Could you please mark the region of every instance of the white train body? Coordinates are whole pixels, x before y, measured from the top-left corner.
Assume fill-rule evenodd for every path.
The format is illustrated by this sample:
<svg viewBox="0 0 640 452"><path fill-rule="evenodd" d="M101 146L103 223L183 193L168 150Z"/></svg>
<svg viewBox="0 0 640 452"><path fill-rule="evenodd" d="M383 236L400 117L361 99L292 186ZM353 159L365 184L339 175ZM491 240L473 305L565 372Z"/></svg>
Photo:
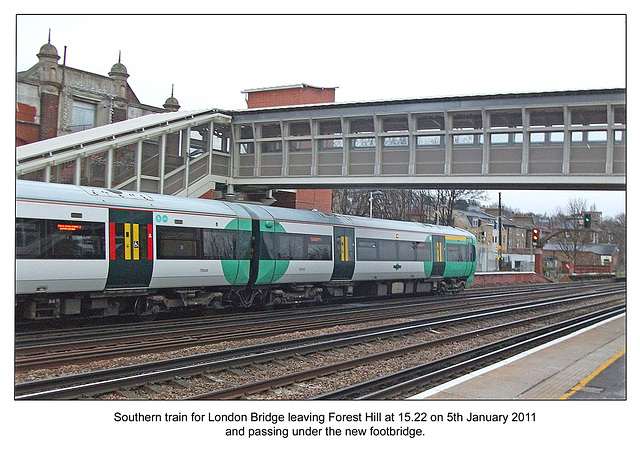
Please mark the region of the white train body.
<svg viewBox="0 0 640 452"><path fill-rule="evenodd" d="M320 301L357 294L370 295L456 290L471 282L475 269L475 238L468 232L455 228L414 223L354 217L324 213L87 187L18 181L16 200L16 305L22 316L29 318L56 317L70 314L113 315L131 311L143 317L174 308L199 307L209 310L229 306L270 305L308 301Z"/></svg>

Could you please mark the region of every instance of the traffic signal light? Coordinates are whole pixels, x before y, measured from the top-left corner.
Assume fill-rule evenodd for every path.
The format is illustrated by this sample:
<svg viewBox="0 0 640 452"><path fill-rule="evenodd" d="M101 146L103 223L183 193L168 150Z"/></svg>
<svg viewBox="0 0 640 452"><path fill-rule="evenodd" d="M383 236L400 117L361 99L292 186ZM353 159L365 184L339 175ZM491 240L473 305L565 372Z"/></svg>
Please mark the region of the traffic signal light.
<svg viewBox="0 0 640 452"><path fill-rule="evenodd" d="M589 213L585 213L584 216L583 221L583 225L585 229L590 229L591 227L591 214Z"/></svg>
<svg viewBox="0 0 640 452"><path fill-rule="evenodd" d="M532 234L532 246L535 247L539 246L540 242L539 229L535 228L534 227Z"/></svg>

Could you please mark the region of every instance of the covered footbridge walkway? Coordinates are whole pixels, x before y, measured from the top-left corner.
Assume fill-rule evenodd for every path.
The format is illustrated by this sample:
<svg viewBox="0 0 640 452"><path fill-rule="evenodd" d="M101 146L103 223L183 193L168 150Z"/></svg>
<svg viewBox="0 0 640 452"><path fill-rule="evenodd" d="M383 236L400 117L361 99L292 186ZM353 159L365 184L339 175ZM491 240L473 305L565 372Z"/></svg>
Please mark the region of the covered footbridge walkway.
<svg viewBox="0 0 640 452"><path fill-rule="evenodd" d="M18 147L16 154L16 174L18 178L185 196L201 196L212 190L233 200L235 192L289 188L336 187L374 187L518 189L577 189L624 190L626 185L626 91L622 89L491 95L326 104L230 111L213 109L153 114Z"/></svg>

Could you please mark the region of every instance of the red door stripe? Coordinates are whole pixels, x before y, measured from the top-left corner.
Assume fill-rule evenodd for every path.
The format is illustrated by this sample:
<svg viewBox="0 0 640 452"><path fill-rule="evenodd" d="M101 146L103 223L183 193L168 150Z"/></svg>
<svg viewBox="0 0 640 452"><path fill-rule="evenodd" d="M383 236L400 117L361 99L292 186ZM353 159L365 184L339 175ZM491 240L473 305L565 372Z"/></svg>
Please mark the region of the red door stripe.
<svg viewBox="0 0 640 452"><path fill-rule="evenodd" d="M153 235L152 226L150 223L147 227L148 247L147 245L148 255L148 260L153 260Z"/></svg>
<svg viewBox="0 0 640 452"><path fill-rule="evenodd" d="M115 223L111 222L109 224L109 236L110 260L115 260L116 258L115 233Z"/></svg>

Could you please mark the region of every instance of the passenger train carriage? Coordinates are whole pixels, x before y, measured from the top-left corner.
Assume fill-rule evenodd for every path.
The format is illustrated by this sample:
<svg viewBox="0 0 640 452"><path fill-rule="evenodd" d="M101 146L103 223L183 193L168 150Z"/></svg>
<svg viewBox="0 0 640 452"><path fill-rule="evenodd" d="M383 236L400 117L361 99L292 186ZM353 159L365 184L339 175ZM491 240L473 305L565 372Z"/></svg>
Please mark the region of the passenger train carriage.
<svg viewBox="0 0 640 452"><path fill-rule="evenodd" d="M271 306L305 302L325 302L336 298L436 292L461 290L472 281L476 266L475 238L472 234L457 228L289 209L87 187L19 180L16 186L16 308L19 316L31 319L79 315L106 316L132 312L142 318L153 318L157 313L179 308L197 308L209 313L227 307Z"/></svg>

